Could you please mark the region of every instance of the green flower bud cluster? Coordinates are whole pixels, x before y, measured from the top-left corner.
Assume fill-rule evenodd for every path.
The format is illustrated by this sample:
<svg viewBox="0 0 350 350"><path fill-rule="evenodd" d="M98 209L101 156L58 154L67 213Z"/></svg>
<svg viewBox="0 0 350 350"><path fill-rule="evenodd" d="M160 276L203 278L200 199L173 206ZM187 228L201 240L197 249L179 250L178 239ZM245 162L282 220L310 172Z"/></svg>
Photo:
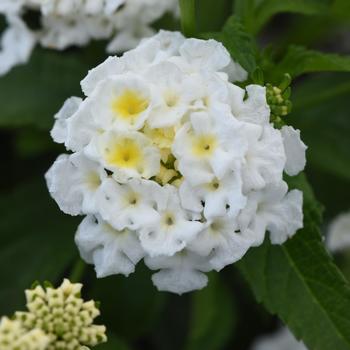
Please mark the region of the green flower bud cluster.
<svg viewBox="0 0 350 350"><path fill-rule="evenodd" d="M291 112L292 104L290 100L291 90L290 86L291 78L289 74L285 74L281 82L278 86L274 86L270 84L266 84L266 91L267 101L270 107L271 111L271 121L277 126L283 123L282 118L287 115Z"/></svg>
<svg viewBox="0 0 350 350"><path fill-rule="evenodd" d="M84 302L80 295L82 284L73 284L66 278L59 288L55 289L50 286L44 288L38 284L34 289L26 290L26 295L28 312L15 312L15 318L19 320L29 329L37 328L42 330L50 337L50 343L46 350L81 350L84 346L95 346L107 340L105 333L106 329L105 326L97 325L93 324L94 320L100 313L94 301Z"/></svg>
<svg viewBox="0 0 350 350"><path fill-rule="evenodd" d="M25 291L28 311L15 313L12 321L3 317L0 324L0 350L86 350L101 343L106 342L106 328L102 325L94 325L94 320L100 313L98 306L94 301L85 302L81 297L82 284L72 284L69 280L65 279L59 288L55 288L48 284L43 287L38 283L31 289Z"/></svg>
<svg viewBox="0 0 350 350"><path fill-rule="evenodd" d="M50 341L49 337L40 329L33 329L28 331L22 324L20 321L15 320L11 320L6 317L2 317L0 321L0 350L46 350L48 345Z"/></svg>

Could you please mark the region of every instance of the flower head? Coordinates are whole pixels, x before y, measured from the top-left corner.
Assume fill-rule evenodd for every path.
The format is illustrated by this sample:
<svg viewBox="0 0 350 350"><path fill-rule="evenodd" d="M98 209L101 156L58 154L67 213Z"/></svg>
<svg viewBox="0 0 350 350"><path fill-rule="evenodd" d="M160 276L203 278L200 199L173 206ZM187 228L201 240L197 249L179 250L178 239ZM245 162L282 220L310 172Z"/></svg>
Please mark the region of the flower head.
<svg viewBox="0 0 350 350"><path fill-rule="evenodd" d="M29 330L25 328L21 322L16 320L11 320L6 317L2 317L0 321L0 348L3 350L16 350L20 349L33 350L46 350L50 341L49 337L40 329L33 329Z"/></svg>
<svg viewBox="0 0 350 350"><path fill-rule="evenodd" d="M159 289L181 293L205 286L207 280L204 273L213 269L219 270L241 258L250 247L261 244L269 230L272 243L281 244L302 226L302 193L296 190L288 192L288 186L283 180L283 171L293 176L303 169L305 162L305 146L300 139L299 132L290 127L276 129L270 121L270 110L266 100L266 90L263 86L251 85L244 90L229 81L228 69L232 80L242 80L246 75L237 63L233 62L222 44L214 40L185 39L181 34L162 31L120 57L111 57L90 72L81 84L86 96L84 100L70 98L57 115L52 134L56 142L64 143L73 154L60 156L46 175L50 192L62 210L72 215L80 214L87 215L79 227L75 240L82 256L88 263L94 264L99 277L117 273L128 275L133 272L137 263L144 258L147 266L158 271L152 280Z"/></svg>
<svg viewBox="0 0 350 350"><path fill-rule="evenodd" d="M95 346L106 341L105 328L104 326L93 324L94 320L100 313L94 301L84 302L80 295L82 284L73 284L67 279L57 288L49 287L43 288L40 284L34 288L26 291L26 298L28 311L15 313L16 322L21 323L25 329L33 330L38 329L42 332L49 341L48 345L42 349L49 350L61 350L65 349L80 350L84 346Z"/></svg>

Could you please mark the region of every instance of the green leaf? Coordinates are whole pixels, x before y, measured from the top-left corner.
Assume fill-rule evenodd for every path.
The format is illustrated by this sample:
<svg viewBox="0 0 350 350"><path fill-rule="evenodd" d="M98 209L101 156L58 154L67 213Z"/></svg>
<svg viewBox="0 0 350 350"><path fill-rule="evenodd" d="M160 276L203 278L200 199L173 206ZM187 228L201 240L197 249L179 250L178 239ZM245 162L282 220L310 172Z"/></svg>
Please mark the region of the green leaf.
<svg viewBox="0 0 350 350"><path fill-rule="evenodd" d="M215 7L212 0L196 0L197 5L196 8L197 24L197 28L198 32L220 31L223 25L232 13L232 0L215 0Z"/></svg>
<svg viewBox="0 0 350 350"><path fill-rule="evenodd" d="M227 21L221 33L216 33L213 37L218 40L221 41L230 53L233 59L239 63L244 69L250 73L252 73L257 68L256 59L257 51L255 42L252 36L246 32L244 27L240 19L236 16L231 16Z"/></svg>
<svg viewBox="0 0 350 350"><path fill-rule="evenodd" d="M274 76L279 74L288 73L294 78L306 73L317 72L350 72L350 56L343 56L335 54L325 53L307 49L299 46L290 46L286 54L282 60L275 68Z"/></svg>
<svg viewBox="0 0 350 350"><path fill-rule="evenodd" d="M251 286L258 301L262 302L270 312L278 315L288 326L298 338L301 338L310 350L348 350L350 346L350 286L338 269L325 249L318 228L320 221L320 209L304 176L300 175L289 180L291 188L301 188L304 193L304 228L297 233L294 237L282 246L273 246L267 241L261 246L250 251L238 265Z"/></svg>
<svg viewBox="0 0 350 350"><path fill-rule="evenodd" d="M50 129L53 123L53 116L59 109L67 98L73 95L81 96L80 81L86 75L89 69L95 66L104 59L104 54L101 48L96 44L84 49L74 49L62 52L40 49L34 51L30 60L27 64L15 67L10 73L3 77L0 77L0 103L1 107L0 120L0 127L14 127L32 125L44 129Z"/></svg>
<svg viewBox="0 0 350 350"><path fill-rule="evenodd" d="M200 291L193 293L192 298L192 311L189 338L187 343L186 350L220 350L224 348L228 340L232 337L236 321L235 316L235 307L232 296L225 285L219 278L220 276L216 273L209 274L209 283L207 287Z"/></svg>
<svg viewBox="0 0 350 350"><path fill-rule="evenodd" d="M261 0L255 10L255 15L254 32L257 33L268 21L272 17L276 14L283 12L299 13L307 15L324 14L329 10L332 4L332 0Z"/></svg>
<svg viewBox="0 0 350 350"><path fill-rule="evenodd" d="M256 21L254 17L255 4L255 0L235 0L233 3L234 14L240 18L241 18L242 22L249 33L253 32L254 25Z"/></svg>
<svg viewBox="0 0 350 350"><path fill-rule="evenodd" d="M288 121L301 130L303 140L309 147L307 152L308 164L315 169L322 170L348 181L350 181L350 142L349 101L348 97L350 93L350 74L324 75L312 78L298 84L293 93L293 108L292 112L288 117Z"/></svg>
<svg viewBox="0 0 350 350"><path fill-rule="evenodd" d="M61 213L49 195L43 180L18 187L12 194L3 195L0 201L0 209L2 216L0 223L0 279L1 283L0 296L0 314L12 314L14 310L23 308L24 294L24 289L29 288L34 280L44 281L48 280L54 283L58 282L66 268L70 265L77 253L73 238L77 224L77 220Z"/></svg>

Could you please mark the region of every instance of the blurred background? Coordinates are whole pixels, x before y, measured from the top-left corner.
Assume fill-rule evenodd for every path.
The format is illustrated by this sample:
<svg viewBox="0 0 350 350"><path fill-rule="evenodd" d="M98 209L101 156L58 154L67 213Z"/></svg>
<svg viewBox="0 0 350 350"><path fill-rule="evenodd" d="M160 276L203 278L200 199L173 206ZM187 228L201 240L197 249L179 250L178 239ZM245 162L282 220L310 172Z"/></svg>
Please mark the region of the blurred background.
<svg viewBox="0 0 350 350"><path fill-rule="evenodd" d="M172 294L157 292L151 283L150 272L140 264L136 272L128 278L117 276L96 280L93 268L81 265L74 241L74 232L81 218L72 218L61 212L49 195L44 180L44 174L57 156L64 151L63 147L53 143L49 135L54 115L69 96L80 96L80 81L88 71L106 58L105 42L94 42L83 48L74 48L61 52L36 48L28 64L16 67L8 74L0 78L0 170L0 316L24 307L24 289L30 286L34 280L58 282L63 278L82 274L86 296L102 301L102 319L109 331L109 343L97 349L207 350L224 349L247 350L257 336L277 328L279 321L254 300L252 293L235 266L227 267L219 274L211 273L209 286L204 290L179 297ZM320 73L301 77L294 81L292 93L293 111L286 119L287 123L300 129L304 141L308 146L307 174L319 201L327 208L324 213L324 232L327 232L327 223L338 214L350 209L350 73ZM350 0L336 0L328 14L310 16L291 14L278 14L255 35L259 48L268 50L273 45L277 55L282 55L290 44L302 45L312 49L350 55ZM232 14L234 6L233 0L216 0L214 6L210 0L199 0L200 11L198 29L203 32L219 31L228 17ZM179 29L179 23L169 15L154 24L154 28ZM350 252L336 258L337 263L350 279ZM37 25L35 14L27 14L26 21L31 26ZM5 27L4 19L0 18L0 29Z"/></svg>

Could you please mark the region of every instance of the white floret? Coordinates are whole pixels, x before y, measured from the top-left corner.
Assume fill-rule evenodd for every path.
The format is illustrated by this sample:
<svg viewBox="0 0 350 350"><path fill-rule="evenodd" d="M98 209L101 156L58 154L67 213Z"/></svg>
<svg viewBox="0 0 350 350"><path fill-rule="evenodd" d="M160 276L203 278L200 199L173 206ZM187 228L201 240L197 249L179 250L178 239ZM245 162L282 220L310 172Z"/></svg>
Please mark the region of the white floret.
<svg viewBox="0 0 350 350"><path fill-rule="evenodd" d="M180 52L181 56L185 61L189 67L194 67L198 70L215 71L219 71L226 67L230 64L231 60L230 55L226 49L221 43L217 41L212 39L208 40L192 39L187 39L180 48Z"/></svg>
<svg viewBox="0 0 350 350"><path fill-rule="evenodd" d="M283 170L285 166L286 160L282 136L279 130L275 129L270 125L261 126L256 124L245 124L245 130L246 140L249 144L246 150L245 156L245 160L242 167L242 175L244 192L247 193L252 190L258 190L262 189L268 184L273 182L276 183L282 181Z"/></svg>
<svg viewBox="0 0 350 350"><path fill-rule="evenodd" d="M302 141L300 137L300 130L296 130L290 126L282 126L281 133L283 138L284 148L286 156L286 161L285 170L288 175L292 176L296 175L304 169L306 164L306 155L305 155L307 147Z"/></svg>
<svg viewBox="0 0 350 350"><path fill-rule="evenodd" d="M234 217L226 216L222 216L213 219L207 222L204 229L198 234L197 238L188 244L188 249L202 256L206 256L213 269L219 271L226 266L240 260L251 246L250 238L242 235L237 228L237 224Z"/></svg>
<svg viewBox="0 0 350 350"><path fill-rule="evenodd" d="M133 131L129 132L125 132L109 131L97 136L85 150L85 154L101 164L107 169L113 172L113 175L116 180L123 182L130 178L143 178L148 179L160 172L160 152L152 143L150 139L140 132Z"/></svg>
<svg viewBox="0 0 350 350"><path fill-rule="evenodd" d="M142 128L149 115L154 103L151 86L144 80L132 74L128 74L110 77L100 82L97 87L89 98L90 102L91 114L102 130L108 130L112 128L123 131L130 130L138 130ZM135 109L127 108L122 98L135 100Z"/></svg>
<svg viewBox="0 0 350 350"><path fill-rule="evenodd" d="M86 96L89 96L95 89L100 82L112 76L121 74L125 72L125 65L124 60L116 56L109 56L105 61L89 71L87 75L81 82L81 86L83 91Z"/></svg>
<svg viewBox="0 0 350 350"><path fill-rule="evenodd" d="M54 117L55 121L54 125L51 131L51 136L56 143L67 143L68 133L67 119L71 118L78 109L81 103L82 103L82 99L77 97L69 97L65 102L62 107Z"/></svg>
<svg viewBox="0 0 350 350"><path fill-rule="evenodd" d="M181 294L194 290L204 288L208 282L208 277L202 272L209 272L212 268L206 258L191 252L184 250L172 256L145 257L145 262L148 267L153 270L161 270L152 276L152 280L155 286L161 291L166 291Z"/></svg>
<svg viewBox="0 0 350 350"><path fill-rule="evenodd" d="M126 229L120 231L116 230L100 218L90 215L85 218L80 225L76 234L75 241L82 257L87 263L95 265L96 273L99 278L117 274L123 274L127 276L135 271L135 266L144 256L144 252L137 237L136 233L130 230Z"/></svg>
<svg viewBox="0 0 350 350"><path fill-rule="evenodd" d="M67 133L67 137L65 143L66 148L75 152L84 150L85 147L91 143L93 139L101 133L101 128L98 121L95 120L91 112L91 99L84 99L78 108L72 116L66 119Z"/></svg>
<svg viewBox="0 0 350 350"><path fill-rule="evenodd" d="M193 83L175 64L168 62L163 62L156 65L152 65L145 73L148 80L157 86L157 104L152 110L147 121L150 127L155 128L173 127L174 126L180 125L182 119L189 108L191 103L194 99ZM166 114L167 118L163 118Z"/></svg>
<svg viewBox="0 0 350 350"><path fill-rule="evenodd" d="M181 206L175 186L165 185L160 192L155 193L157 216L157 220L145 224L140 230L140 237L141 243L147 253L152 257L162 255L171 256L185 248L188 243L194 239L201 230L204 225L200 222L191 220L191 215L184 210Z"/></svg>
<svg viewBox="0 0 350 350"><path fill-rule="evenodd" d="M242 192L242 180L239 172L231 171L221 179L215 178L210 182L201 184L193 187L187 180L184 180L179 189L180 196L182 205L185 209L194 211L199 213L203 212L204 217L207 219L211 219L215 217L223 217L227 215L235 217L241 209L243 209L246 203L246 198Z"/></svg>
<svg viewBox="0 0 350 350"><path fill-rule="evenodd" d="M179 170L192 185L197 185L210 182L216 177L221 180L229 171L236 170L238 165L242 160L246 147L246 143L240 130L242 125L232 117L227 114L212 116L204 112L197 112L190 115L190 121L183 126L177 133L173 147L173 152L179 162Z"/></svg>
<svg viewBox="0 0 350 350"><path fill-rule="evenodd" d="M116 229L121 230L128 228L134 230L138 230L148 223L151 223L158 219L158 212L154 209L155 201L153 198L155 192L161 190L160 186L151 181L134 179L122 184L120 184L112 178L109 178L104 180L101 186L98 199L98 209L103 219Z"/></svg>
<svg viewBox="0 0 350 350"><path fill-rule="evenodd" d="M243 236L252 240L252 245L257 246L263 243L266 231L270 231L270 239L272 244L283 244L287 239L295 234L297 230L303 227L303 220L302 203L303 201L302 192L298 190L293 190L287 193L288 189L287 183L283 182L269 184L262 191L252 191L248 196L246 207L242 210L238 218L239 228Z"/></svg>
<svg viewBox="0 0 350 350"><path fill-rule="evenodd" d="M270 115L270 109L267 103L266 98L266 88L258 85L248 85L245 90L235 85L231 84L230 87L230 102L232 110L233 115L238 119L245 122L250 123L262 125L269 123ZM244 97L247 92L247 98Z"/></svg>
<svg viewBox="0 0 350 350"><path fill-rule="evenodd" d="M87 214L96 212L96 198L98 190L103 180L107 175L103 168L97 163L87 158L82 153L75 153L71 155L62 154L58 157L45 176L50 193L57 203L62 211L68 214L73 215Z"/></svg>

